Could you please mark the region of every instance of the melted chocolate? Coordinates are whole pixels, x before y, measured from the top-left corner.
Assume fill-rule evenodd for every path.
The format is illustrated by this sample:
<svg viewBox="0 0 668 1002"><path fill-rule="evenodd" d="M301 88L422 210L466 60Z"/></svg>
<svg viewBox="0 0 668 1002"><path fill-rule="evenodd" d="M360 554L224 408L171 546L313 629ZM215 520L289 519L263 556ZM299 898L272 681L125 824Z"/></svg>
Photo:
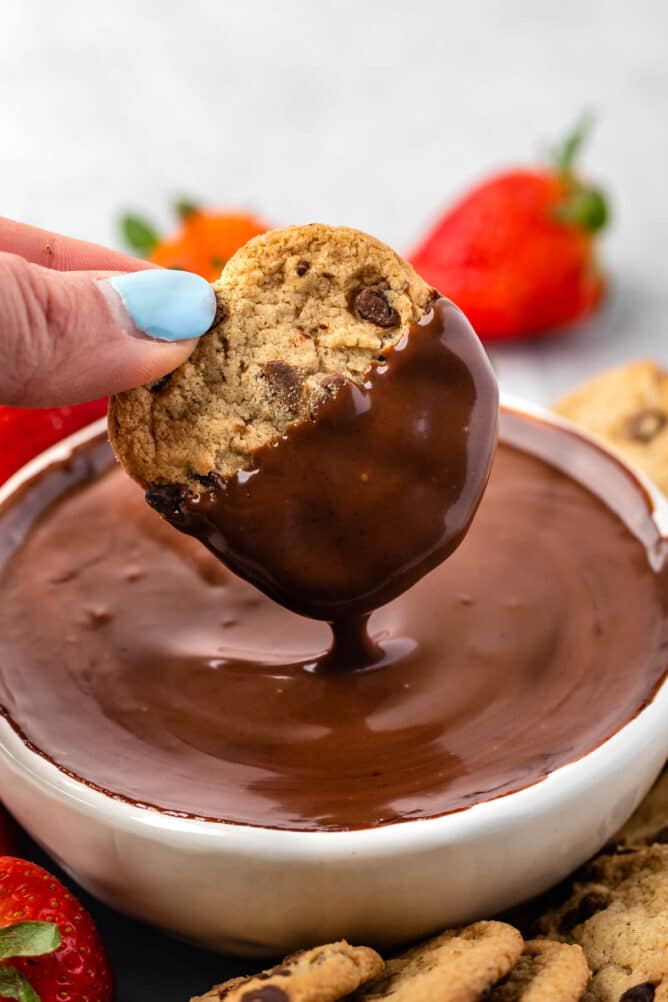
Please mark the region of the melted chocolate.
<svg viewBox="0 0 668 1002"><path fill-rule="evenodd" d="M42 474L0 512L0 697L7 718L33 747L82 780L118 797L178 814L303 830L359 828L446 813L525 787L597 746L650 701L668 663L665 552L643 491L615 460L571 433L505 412L490 482L471 530L453 556L369 619L369 637L385 651L385 665L345 675L304 670L326 652L330 636L326 624L293 615L232 574L194 540L173 531L146 506L140 490L117 468L97 474L110 455L101 444Z"/></svg>
<svg viewBox="0 0 668 1002"><path fill-rule="evenodd" d="M455 550L469 527L488 478L496 440L498 404L497 382L484 350L464 315L450 302L438 298L427 315L372 369L361 387L347 381L319 407L314 419L291 426L279 441L255 452L253 469L223 480L213 475L200 495L174 484L148 490L147 499L172 525L198 538L232 570L293 611L314 618L335 621L336 642L327 666L354 667L384 656L365 636L361 617L398 596Z"/></svg>

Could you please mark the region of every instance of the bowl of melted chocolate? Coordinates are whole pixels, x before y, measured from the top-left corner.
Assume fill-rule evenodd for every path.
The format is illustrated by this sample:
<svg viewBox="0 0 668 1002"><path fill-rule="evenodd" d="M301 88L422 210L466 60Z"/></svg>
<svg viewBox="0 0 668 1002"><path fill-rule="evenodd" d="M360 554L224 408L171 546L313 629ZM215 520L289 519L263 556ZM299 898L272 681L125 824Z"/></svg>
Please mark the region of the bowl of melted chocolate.
<svg viewBox="0 0 668 1002"><path fill-rule="evenodd" d="M338 937L391 945L497 912L546 889L595 852L627 818L651 784L668 752L668 583L665 539L668 509L660 495L602 447L549 414L510 400L501 406L495 454L497 399L488 374L480 369L467 405L452 400L466 444L439 457L446 474L417 448L431 417L426 407L410 431L411 491L401 490L391 518L355 519L355 539L336 520L355 455L352 446L337 445L339 462L321 478L326 486L295 501L288 524L316 512L286 559L284 508L261 530L263 484L249 500L229 493L234 519L220 506L221 485L211 485L198 498L164 491L149 497L118 468L99 422L33 461L0 491L0 785L3 800L25 828L84 886L111 905L204 945L236 953L270 954ZM403 455L403 442L362 471L372 483ZM318 462L318 442L300 441L291 456ZM265 549L240 556L244 532ZM339 414L333 409L323 424L334 438ZM369 421L357 399L355 415Z"/></svg>

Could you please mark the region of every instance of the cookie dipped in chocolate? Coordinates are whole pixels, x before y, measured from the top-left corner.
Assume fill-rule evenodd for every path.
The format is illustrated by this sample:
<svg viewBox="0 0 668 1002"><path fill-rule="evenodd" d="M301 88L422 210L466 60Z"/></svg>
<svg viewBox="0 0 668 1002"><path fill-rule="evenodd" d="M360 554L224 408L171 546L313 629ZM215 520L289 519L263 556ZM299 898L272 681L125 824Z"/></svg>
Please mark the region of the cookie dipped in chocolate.
<svg viewBox="0 0 668 1002"><path fill-rule="evenodd" d="M379 652L366 642L364 616L402 593L456 549L469 527L487 481L496 443L498 391L491 365L469 322L453 304L440 297L418 323L371 368L361 386L339 378L332 384L332 394L307 421L290 426L280 440L256 451L253 468L226 478L210 475L200 495L180 485L153 486L146 499L169 523L200 540L233 571L294 612L334 623L336 660L347 667L377 659Z"/></svg>

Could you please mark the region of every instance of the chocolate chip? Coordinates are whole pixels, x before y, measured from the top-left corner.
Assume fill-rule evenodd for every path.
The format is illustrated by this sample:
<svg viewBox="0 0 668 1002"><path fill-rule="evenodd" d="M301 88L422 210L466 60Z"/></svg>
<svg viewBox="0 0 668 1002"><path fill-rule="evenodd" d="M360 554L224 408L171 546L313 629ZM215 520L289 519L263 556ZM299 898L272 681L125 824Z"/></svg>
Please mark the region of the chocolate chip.
<svg viewBox="0 0 668 1002"><path fill-rule="evenodd" d="M624 433L626 437L643 443L649 443L664 427L668 419L664 412L656 408L647 408L631 416L624 425Z"/></svg>
<svg viewBox="0 0 668 1002"><path fill-rule="evenodd" d="M668 824L660 829L656 832L651 840L651 842L662 844L668 844Z"/></svg>
<svg viewBox="0 0 668 1002"><path fill-rule="evenodd" d="M360 318L382 328L390 328L398 326L400 319L398 312L386 301L385 291L381 285L374 285L361 289L355 296L353 302L354 308Z"/></svg>
<svg viewBox="0 0 668 1002"><path fill-rule="evenodd" d="M267 383L271 396L277 399L277 402L292 411L296 411L301 401L303 392L303 385L301 375L296 368L281 360L274 360L267 363L262 367L260 375Z"/></svg>
<svg viewBox="0 0 668 1002"><path fill-rule="evenodd" d="M169 519L179 517L182 513L182 503L193 494L185 485L173 483L175 484L155 484L150 486L145 495L146 502L162 516Z"/></svg>
<svg viewBox="0 0 668 1002"><path fill-rule="evenodd" d="M209 329L209 331L227 319L228 313L226 306L219 300L217 300L216 310L213 321Z"/></svg>
<svg viewBox="0 0 668 1002"><path fill-rule="evenodd" d="M191 479L195 480L207 488L215 487L217 478L215 473L211 470L208 474L202 475L191 471L190 475Z"/></svg>
<svg viewBox="0 0 668 1002"><path fill-rule="evenodd" d="M303 276L309 270L310 266L310 262L304 260L300 260L296 266L295 271L298 276Z"/></svg>
<svg viewBox="0 0 668 1002"><path fill-rule="evenodd" d="M321 401L329 397L334 397L339 390L345 385L346 380L343 375L336 373L331 373L322 377L320 381L320 385L322 389Z"/></svg>
<svg viewBox="0 0 668 1002"><path fill-rule="evenodd" d="M158 394L168 386L172 377L172 373L167 373L167 374L149 384L150 391L154 394Z"/></svg>
<svg viewBox="0 0 668 1002"><path fill-rule="evenodd" d="M598 892L589 892L582 897L575 907L566 912L562 917L559 926L560 931L564 933L569 932L578 925L586 921L598 912L607 908L609 901L604 895Z"/></svg>
<svg viewBox="0 0 668 1002"><path fill-rule="evenodd" d="M620 997L619 1002L653 1002L655 994L655 985L649 982L644 982L627 989Z"/></svg>
<svg viewBox="0 0 668 1002"><path fill-rule="evenodd" d="M284 966L278 966L273 968L272 972L275 976L288 977L292 975L292 970Z"/></svg>
<svg viewBox="0 0 668 1002"><path fill-rule="evenodd" d="M279 987L272 985L268 985L263 987L247 991L241 997L241 1002L288 1002L289 998L288 994Z"/></svg>

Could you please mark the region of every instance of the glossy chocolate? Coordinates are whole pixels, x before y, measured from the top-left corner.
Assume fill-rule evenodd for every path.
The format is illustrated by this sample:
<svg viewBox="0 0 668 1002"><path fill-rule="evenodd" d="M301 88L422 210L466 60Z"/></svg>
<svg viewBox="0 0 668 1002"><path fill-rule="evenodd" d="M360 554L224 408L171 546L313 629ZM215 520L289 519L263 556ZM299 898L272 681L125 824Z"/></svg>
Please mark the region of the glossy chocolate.
<svg viewBox="0 0 668 1002"><path fill-rule="evenodd" d="M178 814L303 830L359 828L438 815L523 788L599 745L651 699L668 663L665 551L644 492L616 460L570 433L506 412L490 482L470 532L450 558L369 619L369 636L383 651L384 665L348 674L310 672L329 645L328 626L290 613L229 572L195 540L175 532L146 506L141 491L117 467L100 475L91 471L109 458L103 445L44 473L0 514L0 697L6 716L28 741L65 770L116 796Z"/></svg>
<svg viewBox="0 0 668 1002"><path fill-rule="evenodd" d="M231 569L292 611L320 619L340 622L335 631L352 639L351 621L398 596L457 548L472 521L488 477L496 441L498 392L494 374L480 342L463 314L445 299L436 300L428 314L370 370L362 387L346 381L318 408L313 420L292 426L278 442L255 452L253 469L223 480L212 475L199 496L175 485L148 490L147 499L172 525L198 538Z"/></svg>

